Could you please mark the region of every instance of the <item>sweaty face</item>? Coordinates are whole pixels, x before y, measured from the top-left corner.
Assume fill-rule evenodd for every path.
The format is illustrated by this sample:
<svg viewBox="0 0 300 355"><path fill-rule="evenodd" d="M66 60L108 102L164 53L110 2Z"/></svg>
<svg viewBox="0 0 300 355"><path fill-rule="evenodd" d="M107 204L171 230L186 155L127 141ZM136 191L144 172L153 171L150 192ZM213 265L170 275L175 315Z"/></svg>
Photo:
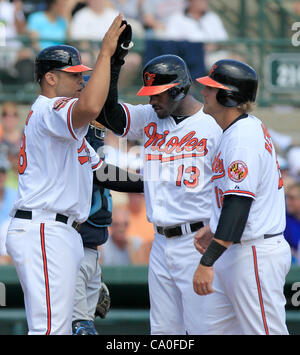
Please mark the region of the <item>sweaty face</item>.
<svg viewBox="0 0 300 355"><path fill-rule="evenodd" d="M177 108L179 104L179 103L174 101L170 96L168 91L166 91L160 94L150 96L149 102L152 106L158 117L161 119L169 117Z"/></svg>
<svg viewBox="0 0 300 355"><path fill-rule="evenodd" d="M84 82L83 78L82 73L69 73L61 71L55 71L55 75L56 73L58 78L57 82L56 89L57 96L71 97L78 98L84 86L83 87Z"/></svg>

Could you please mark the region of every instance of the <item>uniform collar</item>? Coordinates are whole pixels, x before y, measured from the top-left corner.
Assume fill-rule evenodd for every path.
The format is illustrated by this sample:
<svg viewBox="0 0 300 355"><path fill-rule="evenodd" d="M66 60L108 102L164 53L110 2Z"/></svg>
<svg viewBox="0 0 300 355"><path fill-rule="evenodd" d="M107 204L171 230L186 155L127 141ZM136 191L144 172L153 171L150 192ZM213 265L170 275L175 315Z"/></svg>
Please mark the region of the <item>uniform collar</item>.
<svg viewBox="0 0 300 355"><path fill-rule="evenodd" d="M247 118L248 116L248 114L244 113L242 114L235 119L235 120L231 122L229 126L226 127L223 131L223 133L230 127L234 124L241 119Z"/></svg>

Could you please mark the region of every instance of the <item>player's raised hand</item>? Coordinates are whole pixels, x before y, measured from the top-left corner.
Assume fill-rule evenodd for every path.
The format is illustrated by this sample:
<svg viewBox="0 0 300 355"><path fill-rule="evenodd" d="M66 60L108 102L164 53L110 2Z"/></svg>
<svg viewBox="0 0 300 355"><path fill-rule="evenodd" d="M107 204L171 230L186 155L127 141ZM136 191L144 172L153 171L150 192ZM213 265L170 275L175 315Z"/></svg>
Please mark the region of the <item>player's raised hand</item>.
<svg viewBox="0 0 300 355"><path fill-rule="evenodd" d="M199 229L194 238L194 245L197 250L202 254L206 251L207 248L210 244L213 237L213 234L210 229L209 224Z"/></svg>
<svg viewBox="0 0 300 355"><path fill-rule="evenodd" d="M119 14L114 20L113 22L107 31L102 41L101 48L101 54L108 54L110 57L115 53L119 37L126 27L126 23L122 25L122 21L123 15Z"/></svg>

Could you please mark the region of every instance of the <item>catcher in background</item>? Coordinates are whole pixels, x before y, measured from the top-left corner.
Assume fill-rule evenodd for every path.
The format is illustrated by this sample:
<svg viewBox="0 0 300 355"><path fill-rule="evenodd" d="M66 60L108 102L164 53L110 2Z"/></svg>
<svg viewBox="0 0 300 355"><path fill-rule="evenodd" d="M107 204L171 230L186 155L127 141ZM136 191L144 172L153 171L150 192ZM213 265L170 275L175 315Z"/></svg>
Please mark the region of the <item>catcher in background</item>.
<svg viewBox="0 0 300 355"><path fill-rule="evenodd" d="M94 323L96 315L104 319L110 307L110 296L107 286L101 280L101 268L99 262L100 254L97 247L105 243L108 237L108 227L112 221L112 200L109 189L121 192L143 192L143 182L140 176L132 174L127 175L127 181L116 181L120 175L126 172L114 166L116 173L117 179L109 178L109 181L100 182L94 178L93 189L92 204L89 217L86 222L82 224L79 232L82 238L84 249L84 255L77 278L74 307L72 321L72 330L74 335L97 335ZM101 149L104 143L105 128L95 121L93 121L85 138L88 142L95 150L104 159ZM103 163L103 171L100 167L100 174L107 174L107 170L112 171L112 165Z"/></svg>

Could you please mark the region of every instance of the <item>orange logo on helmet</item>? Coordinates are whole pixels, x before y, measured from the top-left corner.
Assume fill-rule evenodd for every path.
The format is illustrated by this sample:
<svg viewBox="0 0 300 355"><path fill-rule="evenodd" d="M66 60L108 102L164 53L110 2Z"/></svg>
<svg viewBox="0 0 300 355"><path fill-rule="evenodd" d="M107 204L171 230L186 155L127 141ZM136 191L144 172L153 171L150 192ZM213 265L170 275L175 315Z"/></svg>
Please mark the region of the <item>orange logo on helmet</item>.
<svg viewBox="0 0 300 355"><path fill-rule="evenodd" d="M152 74L147 72L144 74L144 78L145 86L151 86L155 78L156 74Z"/></svg>
<svg viewBox="0 0 300 355"><path fill-rule="evenodd" d="M208 76L212 76L210 75L216 70L217 66L218 65L214 64L211 69L208 75Z"/></svg>

